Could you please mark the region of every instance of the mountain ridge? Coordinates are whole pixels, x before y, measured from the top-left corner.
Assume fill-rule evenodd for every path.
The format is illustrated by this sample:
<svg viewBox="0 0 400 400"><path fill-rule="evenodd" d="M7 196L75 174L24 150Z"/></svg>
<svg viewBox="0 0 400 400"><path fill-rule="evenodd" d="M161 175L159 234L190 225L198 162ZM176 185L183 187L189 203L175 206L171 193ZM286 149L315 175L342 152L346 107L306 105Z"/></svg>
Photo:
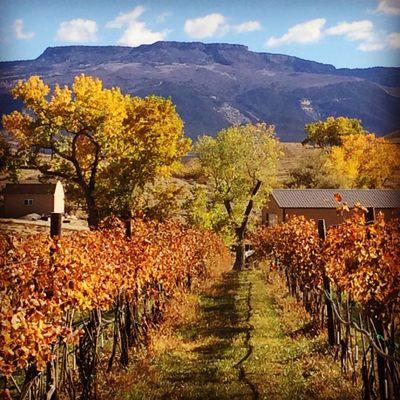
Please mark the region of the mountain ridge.
<svg viewBox="0 0 400 400"><path fill-rule="evenodd" d="M33 74L41 75L48 84L69 84L75 75L83 73L100 77L107 86L119 86L125 92L141 96L153 94L171 97L184 121L188 135L193 138L202 133L215 134L218 130L231 124L261 121L275 124L279 136L284 140L301 141L304 137L304 124L331 115L336 116L343 115L360 118L367 129L383 135L399 128L400 124L400 98L395 95L400 87L400 67L336 68L332 65L282 54L267 53L250 51L246 45L223 43L206 44L199 42L157 42L153 44L135 47L119 46L63 46L49 47L35 60L8 61L0 63L0 113L10 112L12 108L21 106L11 100L8 91L18 79L24 79Z"/></svg>

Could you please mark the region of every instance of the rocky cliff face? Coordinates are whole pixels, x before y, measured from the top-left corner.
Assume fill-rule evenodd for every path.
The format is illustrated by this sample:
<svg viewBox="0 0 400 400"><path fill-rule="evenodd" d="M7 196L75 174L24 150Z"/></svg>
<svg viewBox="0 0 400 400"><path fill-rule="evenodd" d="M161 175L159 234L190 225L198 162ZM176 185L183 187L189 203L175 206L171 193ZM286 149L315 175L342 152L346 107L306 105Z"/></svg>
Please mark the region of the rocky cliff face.
<svg viewBox="0 0 400 400"><path fill-rule="evenodd" d="M400 97L396 97L400 87L400 68L337 69L332 66L285 55L251 52L243 45L169 42L158 42L151 45L143 45L135 48L114 46L72 46L48 48L35 60L0 63L0 114L21 106L10 98L8 91L18 79L24 79L33 74L41 75L48 84L70 84L75 75L83 73L101 77L107 86L119 86L125 92L141 96L155 94L172 98L185 124L186 133L193 138L200 134L214 134L220 129L234 123L262 121L274 124L281 140L300 141L304 138L304 124L317 119L341 115L360 118L366 128L381 136L400 127Z"/></svg>

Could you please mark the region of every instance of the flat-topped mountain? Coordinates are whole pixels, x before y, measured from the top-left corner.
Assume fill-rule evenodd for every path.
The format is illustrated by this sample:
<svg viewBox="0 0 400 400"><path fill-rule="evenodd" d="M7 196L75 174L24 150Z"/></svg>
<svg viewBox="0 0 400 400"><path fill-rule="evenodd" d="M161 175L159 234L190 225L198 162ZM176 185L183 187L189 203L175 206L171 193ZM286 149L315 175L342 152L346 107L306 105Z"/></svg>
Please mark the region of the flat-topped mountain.
<svg viewBox="0 0 400 400"><path fill-rule="evenodd" d="M155 94L172 98L185 124L186 133L193 138L203 133L214 134L220 129L235 123L262 121L275 124L278 135L282 140L301 141L304 137L304 125L311 121L339 115L360 118L367 129L381 136L400 128L400 68L337 69L333 66L286 55L253 52L243 45L217 43L212 44L177 42L157 42L151 45L144 45L137 47L105 46L69 46L48 48L35 60L5 62L0 63L0 113L9 112L20 105L13 101L8 92L18 79L24 79L33 74L39 75L48 83L70 84L75 75L83 73L101 78L107 86L119 86L125 92L141 96Z"/></svg>

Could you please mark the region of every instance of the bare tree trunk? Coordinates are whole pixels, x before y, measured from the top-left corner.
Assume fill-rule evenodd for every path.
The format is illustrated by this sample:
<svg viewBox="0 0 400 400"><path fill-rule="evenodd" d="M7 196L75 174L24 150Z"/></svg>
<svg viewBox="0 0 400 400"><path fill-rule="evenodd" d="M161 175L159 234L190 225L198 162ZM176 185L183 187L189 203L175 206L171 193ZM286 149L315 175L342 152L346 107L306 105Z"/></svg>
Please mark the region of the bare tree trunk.
<svg viewBox="0 0 400 400"><path fill-rule="evenodd" d="M85 197L86 197L86 203L88 215L88 224L90 228L96 228L99 224L100 221L98 209L95 200L94 196L90 193L87 193Z"/></svg>
<svg viewBox="0 0 400 400"><path fill-rule="evenodd" d="M236 248L236 256L233 268L233 270L241 270L244 268L245 262L245 244L243 239L241 242L237 243Z"/></svg>
<svg viewBox="0 0 400 400"><path fill-rule="evenodd" d="M257 181L253 189L252 188L251 196L244 213L242 222L240 226L235 229L236 237L236 257L234 265L232 270L242 270L245 265L245 236L247 231L247 227L250 214L253 208L254 203L253 198L258 192L262 184L262 181Z"/></svg>

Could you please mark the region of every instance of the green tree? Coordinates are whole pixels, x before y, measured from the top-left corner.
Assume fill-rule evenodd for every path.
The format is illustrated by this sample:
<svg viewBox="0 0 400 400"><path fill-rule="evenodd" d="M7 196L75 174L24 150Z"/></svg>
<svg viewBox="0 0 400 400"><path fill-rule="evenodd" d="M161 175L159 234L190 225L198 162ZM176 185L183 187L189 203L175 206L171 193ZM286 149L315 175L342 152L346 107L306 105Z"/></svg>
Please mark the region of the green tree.
<svg viewBox="0 0 400 400"><path fill-rule="evenodd" d="M343 137L350 135L357 135L369 133L362 127L360 120L346 117L329 117L324 121L319 121L305 125L305 129L307 136L303 143L304 144L310 144L322 147L329 146L337 146L341 145Z"/></svg>
<svg viewBox="0 0 400 400"><path fill-rule="evenodd" d="M245 236L248 229L249 219L253 209L257 208L265 201L268 194L276 177L277 160L280 154L279 145L274 133L274 127L263 124L235 126L220 131L215 138L207 136L201 137L195 148L205 175L207 176L214 203L223 207L235 240L236 257L234 269L240 269L244 266L245 252Z"/></svg>
<svg viewBox="0 0 400 400"><path fill-rule="evenodd" d="M206 185L195 184L191 189L189 195L183 205L183 210L184 210L187 223L192 226L197 226L214 230L224 241L227 246L232 246L235 242L235 238L231 228L231 223L223 205L216 200L212 193L210 193Z"/></svg>
<svg viewBox="0 0 400 400"><path fill-rule="evenodd" d="M339 188L341 185L341 180L339 176L326 168L326 164L329 152L321 149L308 149L313 151L311 154L306 154L300 158L296 166L289 171L289 177L285 185L290 188Z"/></svg>
<svg viewBox="0 0 400 400"><path fill-rule="evenodd" d="M104 89L101 80L88 76L81 75L76 77L71 88L56 85L53 91L38 76L33 76L26 81L19 81L12 91L13 98L23 101L26 112L15 111L9 115L3 116L3 125L17 144L15 157L20 161L20 168L36 168L46 177L57 177L78 187L86 205L89 226L98 226L101 210L115 213L121 216L129 216L132 203L132 194L147 183L160 176L167 176L181 157L189 148L189 141L183 135L183 123L176 112L171 101L155 96L151 96L144 99L122 94L119 88ZM51 157L43 156L43 150L51 151Z"/></svg>
<svg viewBox="0 0 400 400"><path fill-rule="evenodd" d="M10 144L2 134L0 137L0 180L11 180L15 182L18 180L17 159L14 155Z"/></svg>

